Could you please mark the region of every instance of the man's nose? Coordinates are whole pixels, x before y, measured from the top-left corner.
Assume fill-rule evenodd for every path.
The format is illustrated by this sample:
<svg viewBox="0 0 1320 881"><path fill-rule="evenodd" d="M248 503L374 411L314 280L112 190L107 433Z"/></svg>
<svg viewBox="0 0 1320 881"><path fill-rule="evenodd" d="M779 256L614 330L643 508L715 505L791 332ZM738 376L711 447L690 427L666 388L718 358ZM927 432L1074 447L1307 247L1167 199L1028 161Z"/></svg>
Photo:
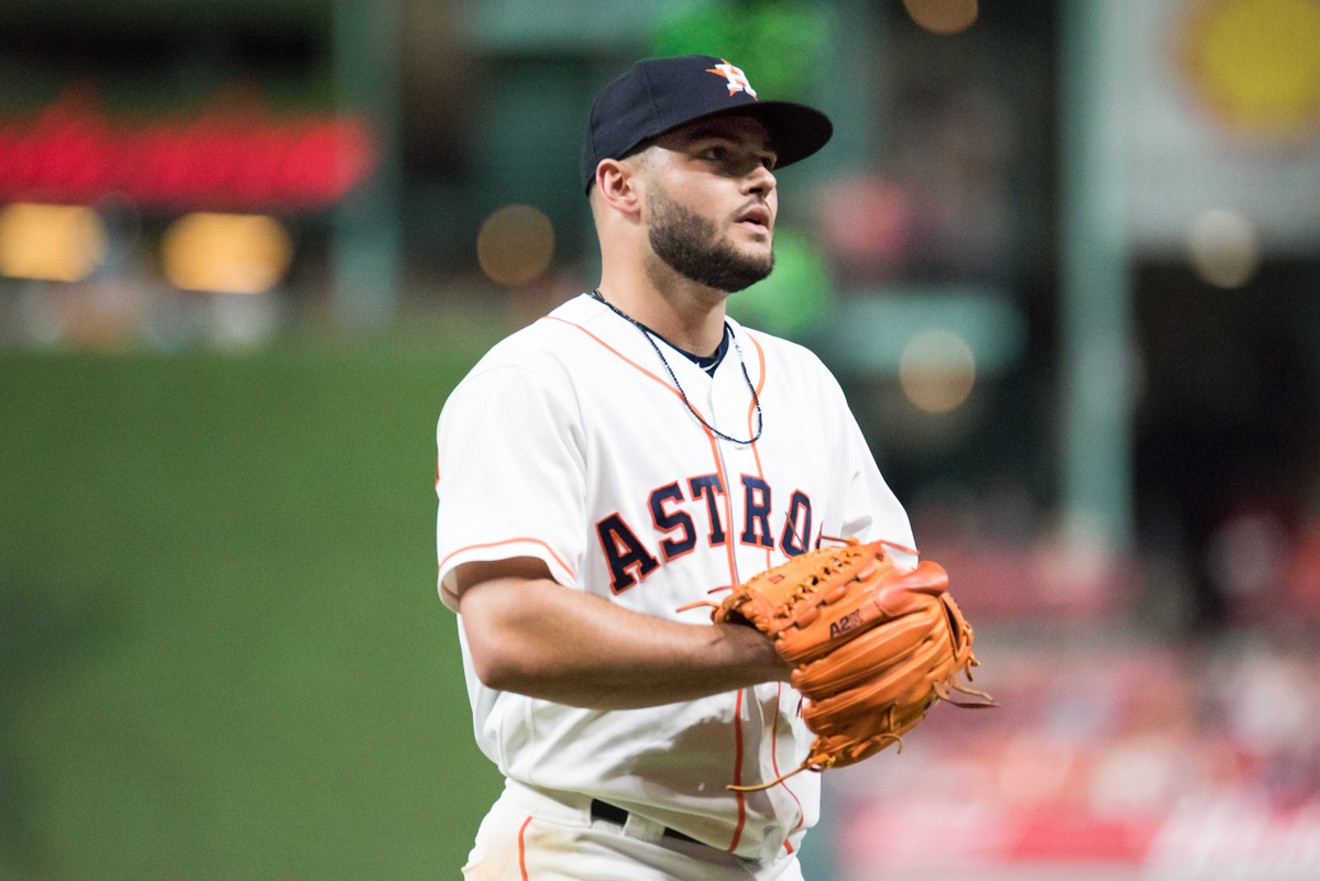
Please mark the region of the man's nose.
<svg viewBox="0 0 1320 881"><path fill-rule="evenodd" d="M775 188L777 181L772 171L765 165L759 162L744 179L746 192L766 195Z"/></svg>

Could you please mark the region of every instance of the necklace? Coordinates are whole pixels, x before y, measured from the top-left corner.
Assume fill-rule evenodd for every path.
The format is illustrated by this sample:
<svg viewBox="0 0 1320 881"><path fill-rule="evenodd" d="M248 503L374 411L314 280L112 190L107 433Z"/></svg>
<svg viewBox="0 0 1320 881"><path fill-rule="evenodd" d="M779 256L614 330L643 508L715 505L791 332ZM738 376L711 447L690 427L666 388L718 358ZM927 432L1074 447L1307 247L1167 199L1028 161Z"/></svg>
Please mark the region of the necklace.
<svg viewBox="0 0 1320 881"><path fill-rule="evenodd" d="M590 291L590 296L607 306L610 310L636 327L651 346L661 361L689 411L706 429L721 439L738 444L754 444L761 436L763 429L763 415L759 397L749 375L736 335L730 334L744 379L750 392L756 415L756 430L751 438L744 440L733 437L710 425L691 403L676 375L655 340L658 335L648 327L621 310L605 299L598 289Z"/></svg>

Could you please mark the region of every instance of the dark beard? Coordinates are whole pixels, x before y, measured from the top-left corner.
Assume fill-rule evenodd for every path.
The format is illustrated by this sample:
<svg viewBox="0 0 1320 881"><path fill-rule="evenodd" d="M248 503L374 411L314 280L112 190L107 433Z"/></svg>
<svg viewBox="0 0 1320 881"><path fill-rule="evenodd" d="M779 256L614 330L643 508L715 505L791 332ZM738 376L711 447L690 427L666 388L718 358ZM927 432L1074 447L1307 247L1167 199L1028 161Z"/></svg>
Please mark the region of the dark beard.
<svg viewBox="0 0 1320 881"><path fill-rule="evenodd" d="M773 269L774 261L773 254L760 258L743 255L730 245L717 240L717 229L714 223L672 200L665 194L653 191L649 238L653 250L660 259L680 275L711 288L730 293L740 291L767 277Z"/></svg>

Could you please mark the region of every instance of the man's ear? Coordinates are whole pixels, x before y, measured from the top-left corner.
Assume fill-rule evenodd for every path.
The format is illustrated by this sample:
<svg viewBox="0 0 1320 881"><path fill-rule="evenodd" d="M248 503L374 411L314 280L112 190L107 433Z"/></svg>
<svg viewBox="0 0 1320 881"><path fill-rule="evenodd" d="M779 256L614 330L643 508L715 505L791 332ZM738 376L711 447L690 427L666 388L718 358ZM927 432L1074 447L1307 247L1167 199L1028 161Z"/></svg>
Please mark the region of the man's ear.
<svg viewBox="0 0 1320 881"><path fill-rule="evenodd" d="M604 206L629 217L637 217L640 213L641 196L640 179L635 164L623 160L611 159L604 159L597 165L595 183L598 194Z"/></svg>

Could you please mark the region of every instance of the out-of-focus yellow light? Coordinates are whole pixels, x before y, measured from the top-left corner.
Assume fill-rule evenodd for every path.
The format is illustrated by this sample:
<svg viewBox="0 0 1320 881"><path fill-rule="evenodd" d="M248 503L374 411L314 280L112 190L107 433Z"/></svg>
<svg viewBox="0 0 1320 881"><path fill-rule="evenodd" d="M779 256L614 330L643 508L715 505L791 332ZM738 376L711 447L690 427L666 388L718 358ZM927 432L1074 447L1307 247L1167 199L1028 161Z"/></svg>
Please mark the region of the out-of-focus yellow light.
<svg viewBox="0 0 1320 881"><path fill-rule="evenodd" d="M1225 209L1214 209L1203 212L1196 218L1188 239L1188 256L1194 270L1206 282L1221 288L1230 289L1240 287L1254 276L1259 265L1259 247L1255 230L1247 219L1236 213Z"/></svg>
<svg viewBox="0 0 1320 881"><path fill-rule="evenodd" d="M107 244L104 226L96 212L89 207L28 203L14 203L0 210L0 274L21 278L70 282L82 280L89 276L104 258Z"/></svg>
<svg viewBox="0 0 1320 881"><path fill-rule="evenodd" d="M978 0L904 0L904 5L914 23L929 31L940 34L953 34L967 29L977 20L979 13Z"/></svg>
<svg viewBox="0 0 1320 881"><path fill-rule="evenodd" d="M552 223L544 213L532 206L515 204L501 208L488 217L478 233L477 244L478 261L484 273L495 282L510 287L524 285L540 277L550 265L555 245Z"/></svg>
<svg viewBox="0 0 1320 881"><path fill-rule="evenodd" d="M1192 84L1215 112L1229 123L1260 134L1286 134L1310 130L1320 117L1320 3L1315 0L1203 0L1189 6L1192 15L1181 32L1183 54Z"/></svg>
<svg viewBox="0 0 1320 881"><path fill-rule="evenodd" d="M976 372L974 355L964 339L949 330L933 329L916 334L903 349L899 365L899 381L904 394L914 406L926 412L940 414L951 412L961 406L970 395L974 385Z"/></svg>
<svg viewBox="0 0 1320 881"><path fill-rule="evenodd" d="M292 261L293 247L289 236L277 219L262 215L235 215L200 212L186 215L174 222L166 232L162 241L162 257L165 274L172 284L182 289L212 292L252 294L265 292L278 283Z"/></svg>

